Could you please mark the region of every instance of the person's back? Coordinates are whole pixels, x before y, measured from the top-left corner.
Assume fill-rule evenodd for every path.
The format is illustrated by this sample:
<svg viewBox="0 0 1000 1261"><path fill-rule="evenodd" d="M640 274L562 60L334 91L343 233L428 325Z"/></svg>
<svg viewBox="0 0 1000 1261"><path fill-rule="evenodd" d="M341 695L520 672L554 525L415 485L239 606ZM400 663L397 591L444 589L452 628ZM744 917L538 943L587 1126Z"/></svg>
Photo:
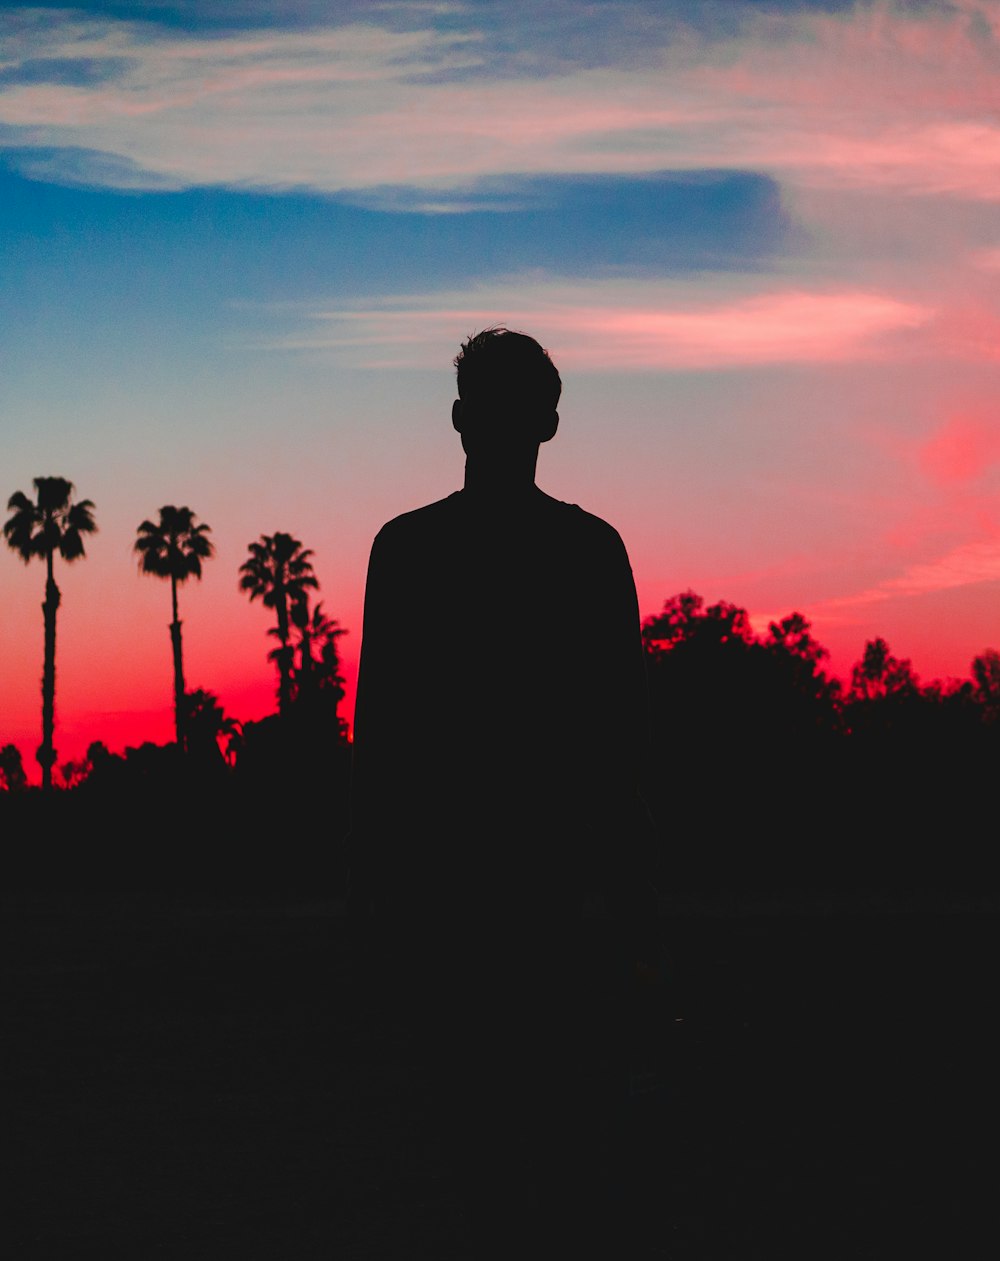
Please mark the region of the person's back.
<svg viewBox="0 0 1000 1261"><path fill-rule="evenodd" d="M473 892L479 902L502 889L504 897L550 894L555 886L599 893L615 867L632 860L621 818L635 804L635 768L645 721L644 677L633 582L624 545L606 522L532 488L498 502L465 491L389 522L375 541L368 585L357 734L359 785L371 851L361 857L377 897L399 890L456 904Z"/></svg>
<svg viewBox="0 0 1000 1261"><path fill-rule="evenodd" d="M635 589L626 551L617 531L598 517L546 495L533 483L539 444L556 433L560 377L535 340L506 330L489 330L469 340L458 359L459 398L452 411L467 457L464 490L388 522L375 539L369 567L356 715L352 877L356 905L369 909L381 962L373 976L422 1044L443 1115L450 1117L470 1187L491 1219L505 1184L509 1212L523 1223L546 1177L568 1194L596 1164L596 1143L611 1114L605 1106L622 1078L623 975L635 953L635 931L649 932L649 886L644 869L644 811L635 784L646 733L645 679ZM586 901L604 900L611 912L600 933L583 916Z"/></svg>

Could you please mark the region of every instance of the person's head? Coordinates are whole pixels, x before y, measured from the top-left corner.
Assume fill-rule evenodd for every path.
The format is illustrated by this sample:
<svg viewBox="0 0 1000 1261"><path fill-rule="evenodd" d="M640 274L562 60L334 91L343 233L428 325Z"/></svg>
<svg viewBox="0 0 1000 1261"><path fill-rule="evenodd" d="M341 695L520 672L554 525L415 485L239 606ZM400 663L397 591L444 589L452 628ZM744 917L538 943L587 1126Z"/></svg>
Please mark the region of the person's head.
<svg viewBox="0 0 1000 1261"><path fill-rule="evenodd" d="M473 335L462 345L456 360L458 397L452 409L453 425L461 435L466 452L536 446L554 437L558 424L557 407L561 392L561 378L546 350L530 336L501 327L492 327Z"/></svg>

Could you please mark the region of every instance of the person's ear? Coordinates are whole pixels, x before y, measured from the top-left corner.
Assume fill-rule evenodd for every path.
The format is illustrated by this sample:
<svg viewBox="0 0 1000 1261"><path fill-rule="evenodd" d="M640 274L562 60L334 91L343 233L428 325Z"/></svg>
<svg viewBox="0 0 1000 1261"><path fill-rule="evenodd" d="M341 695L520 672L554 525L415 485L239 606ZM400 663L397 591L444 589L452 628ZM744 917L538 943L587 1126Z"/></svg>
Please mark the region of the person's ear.
<svg viewBox="0 0 1000 1261"><path fill-rule="evenodd" d="M453 402L452 409L452 424L457 433L462 433L463 409L463 404L461 399L457 399Z"/></svg>
<svg viewBox="0 0 1000 1261"><path fill-rule="evenodd" d="M554 410L542 418L539 424L538 435L538 441L541 443L551 440L555 435L558 428L559 418L558 411Z"/></svg>

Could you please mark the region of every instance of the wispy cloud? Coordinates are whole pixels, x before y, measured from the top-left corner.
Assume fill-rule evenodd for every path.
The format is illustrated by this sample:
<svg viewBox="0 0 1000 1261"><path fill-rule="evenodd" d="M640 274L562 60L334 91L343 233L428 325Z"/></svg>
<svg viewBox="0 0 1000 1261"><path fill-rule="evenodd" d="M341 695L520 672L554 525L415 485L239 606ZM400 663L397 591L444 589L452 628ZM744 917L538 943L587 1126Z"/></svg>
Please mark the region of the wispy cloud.
<svg viewBox="0 0 1000 1261"><path fill-rule="evenodd" d="M353 360L374 367L414 368L448 359L455 340L476 329L500 323L531 329L566 366L576 371L701 370L762 364L829 363L893 355L892 337L922 327L932 316L930 309L882 294L859 291L810 292L792 289L769 292L713 294L701 284L608 281L583 284L545 282L530 277L473 293L420 295L388 299L377 307L307 310L303 328L266 340L265 347L284 351L350 353Z"/></svg>
<svg viewBox="0 0 1000 1261"><path fill-rule="evenodd" d="M850 624L864 619L866 610L872 606L894 600L921 596L968 586L1000 582L1000 537L961 544L934 560L908 566L896 576L851 594L822 601L809 606L806 611L811 619L821 620L826 624ZM754 624L766 625L768 619L774 620L771 614L756 614Z"/></svg>
<svg viewBox="0 0 1000 1261"><path fill-rule="evenodd" d="M435 27L433 10L412 9L419 30L388 29L371 22L305 31L267 30L236 36L181 36L145 22L86 21L71 14L1 15L5 37L0 90L0 120L10 146L84 149L120 159L92 170L93 181L109 181L130 163L160 183L309 188L329 192L402 184L438 190L469 188L482 178L547 172L613 173L721 167L764 171L801 185L876 188L983 199L1000 199L1000 131L995 112L995 87L1000 61L995 4L963 0L960 5L910 7L876 2L831 15L806 8L746 14L736 35L721 37L652 25L643 61L589 65L523 60L516 74L496 59L472 8Z"/></svg>

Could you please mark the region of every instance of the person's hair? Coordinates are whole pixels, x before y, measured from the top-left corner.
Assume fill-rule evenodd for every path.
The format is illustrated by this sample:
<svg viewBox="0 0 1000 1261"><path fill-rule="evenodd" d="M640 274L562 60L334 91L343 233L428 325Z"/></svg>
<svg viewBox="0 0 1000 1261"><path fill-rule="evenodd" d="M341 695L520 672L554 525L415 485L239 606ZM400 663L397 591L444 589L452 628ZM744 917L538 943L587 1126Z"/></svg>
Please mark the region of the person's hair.
<svg viewBox="0 0 1000 1261"><path fill-rule="evenodd" d="M457 385L459 398L476 406L491 409L514 407L535 410L553 410L557 407L561 391L561 378L547 351L530 336L499 325L471 335L463 344L454 362L457 372Z"/></svg>

